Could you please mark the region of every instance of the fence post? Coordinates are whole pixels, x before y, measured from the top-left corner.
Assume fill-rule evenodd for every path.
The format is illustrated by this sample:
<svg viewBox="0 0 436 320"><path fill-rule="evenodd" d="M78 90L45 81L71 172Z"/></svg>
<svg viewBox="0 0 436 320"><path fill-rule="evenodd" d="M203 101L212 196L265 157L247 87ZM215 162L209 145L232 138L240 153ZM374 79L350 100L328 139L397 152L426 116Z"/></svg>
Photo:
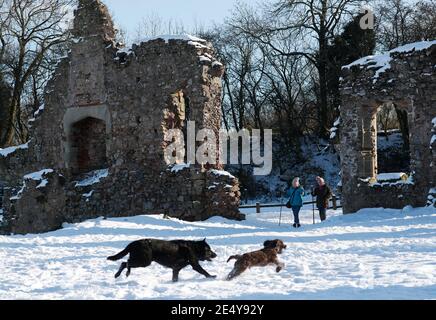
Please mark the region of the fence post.
<svg viewBox="0 0 436 320"><path fill-rule="evenodd" d="M333 209L336 210L337 210L337 199L336 195L333 195L332 197Z"/></svg>
<svg viewBox="0 0 436 320"><path fill-rule="evenodd" d="M257 202L256 205L256 214L260 214L261 212L261 208L260 203Z"/></svg>

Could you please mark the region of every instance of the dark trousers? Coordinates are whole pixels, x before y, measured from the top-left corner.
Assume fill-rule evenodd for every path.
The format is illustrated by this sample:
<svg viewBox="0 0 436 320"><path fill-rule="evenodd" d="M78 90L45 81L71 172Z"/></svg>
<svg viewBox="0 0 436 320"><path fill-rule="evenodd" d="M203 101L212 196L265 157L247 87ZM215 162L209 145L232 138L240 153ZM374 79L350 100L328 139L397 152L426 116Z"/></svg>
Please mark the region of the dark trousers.
<svg viewBox="0 0 436 320"><path fill-rule="evenodd" d="M326 215L327 209L322 207L318 207L319 212L321 221L325 221L326 219Z"/></svg>
<svg viewBox="0 0 436 320"><path fill-rule="evenodd" d="M299 215L301 208L302 207L297 206L293 206L292 209L294 217L294 223L296 224L300 224Z"/></svg>

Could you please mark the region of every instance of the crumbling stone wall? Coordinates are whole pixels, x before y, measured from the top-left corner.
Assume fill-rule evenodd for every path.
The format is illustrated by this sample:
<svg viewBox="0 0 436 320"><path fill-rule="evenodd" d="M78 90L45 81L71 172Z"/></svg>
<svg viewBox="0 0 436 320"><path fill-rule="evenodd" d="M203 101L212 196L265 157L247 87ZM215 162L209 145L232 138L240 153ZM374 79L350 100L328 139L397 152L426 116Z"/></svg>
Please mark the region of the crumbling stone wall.
<svg viewBox="0 0 436 320"><path fill-rule="evenodd" d="M435 116L432 120L432 137L430 142L432 155L432 161L430 165L431 171L431 176L433 180L433 183L430 183L430 189L428 195L428 201L427 203L430 207L432 204L435 208L436 206L436 118Z"/></svg>
<svg viewBox="0 0 436 320"><path fill-rule="evenodd" d="M341 109L341 126L340 151L342 167L342 199L345 213L351 213L366 207L402 208L407 205L418 206L426 206L428 191L436 185L436 177L434 169L430 164L435 160L435 154L431 151L429 143L431 139L432 120L436 115L436 41L413 44L401 47L381 56L367 57L343 68L343 79L341 85L342 104ZM377 132L376 115L378 110L383 104L392 102L402 110L407 111L410 136L411 170L409 179L405 181L378 182L377 153Z"/></svg>
<svg viewBox="0 0 436 320"><path fill-rule="evenodd" d="M9 191L5 198L5 219L3 229L13 233L42 232L60 228L60 222L76 222L101 216L114 217L148 214L163 214L187 220L204 220L215 215L233 219L244 219L238 209L240 196L238 179L215 170L222 170L220 165L193 165L177 172L172 171L164 161L165 133L172 128L184 129L187 120L195 121L196 129L209 128L218 133L221 119L221 78L225 69L214 57L214 50L206 41L190 37L177 37L173 39L155 39L142 42L127 50L115 43L113 24L105 6L98 0L81 0L76 11L70 54L58 62L56 70L45 91L45 108L33 123L28 149L18 150L6 158L0 158L0 177L7 176ZM14 201L7 200L17 195L25 174L49 168L53 170L53 174L66 180L61 184L52 178L44 190L39 190L32 184L28 184ZM85 183L88 171L93 169L107 169L105 174L91 183Z"/></svg>
<svg viewBox="0 0 436 320"><path fill-rule="evenodd" d="M4 206L9 209L5 212L3 219L7 222L3 227L4 232L19 234L28 234L30 229L32 233L37 233L46 232L49 225L51 229L60 228L65 221L64 217L65 201L65 193L63 188L65 183L65 177L53 172L45 174L43 178L45 181L42 185L40 181L29 179L23 179L23 186L17 191L17 189L7 189L4 196Z"/></svg>

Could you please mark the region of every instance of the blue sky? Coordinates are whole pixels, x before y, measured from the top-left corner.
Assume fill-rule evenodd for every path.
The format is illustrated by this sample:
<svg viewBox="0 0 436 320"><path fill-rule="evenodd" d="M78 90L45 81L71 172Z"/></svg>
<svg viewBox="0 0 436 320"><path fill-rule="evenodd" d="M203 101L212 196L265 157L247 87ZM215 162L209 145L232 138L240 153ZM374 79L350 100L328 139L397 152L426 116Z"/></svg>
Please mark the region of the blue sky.
<svg viewBox="0 0 436 320"><path fill-rule="evenodd" d="M195 20L200 25L209 26L214 22L218 23L222 22L224 18L228 16L232 7L236 4L237 0L217 0L213 1L205 0L103 0L115 18L116 23L131 34L134 34L136 29L142 18L152 14L156 14L164 20L174 20L181 21L189 28L195 25Z"/></svg>

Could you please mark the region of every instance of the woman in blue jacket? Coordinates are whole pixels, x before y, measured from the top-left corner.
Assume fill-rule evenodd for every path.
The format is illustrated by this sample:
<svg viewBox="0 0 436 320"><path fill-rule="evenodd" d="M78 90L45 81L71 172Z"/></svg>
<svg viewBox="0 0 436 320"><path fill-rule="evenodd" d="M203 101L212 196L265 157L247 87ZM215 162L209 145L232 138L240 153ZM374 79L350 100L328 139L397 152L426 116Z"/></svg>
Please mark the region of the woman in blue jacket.
<svg viewBox="0 0 436 320"><path fill-rule="evenodd" d="M288 192L289 199L289 203L292 209L294 216L294 222L293 227L295 228L299 228L301 227L299 218L299 214L301 209L303 205L303 198L305 194L304 188L300 185L300 178L296 177L298 178L293 179L292 186Z"/></svg>

